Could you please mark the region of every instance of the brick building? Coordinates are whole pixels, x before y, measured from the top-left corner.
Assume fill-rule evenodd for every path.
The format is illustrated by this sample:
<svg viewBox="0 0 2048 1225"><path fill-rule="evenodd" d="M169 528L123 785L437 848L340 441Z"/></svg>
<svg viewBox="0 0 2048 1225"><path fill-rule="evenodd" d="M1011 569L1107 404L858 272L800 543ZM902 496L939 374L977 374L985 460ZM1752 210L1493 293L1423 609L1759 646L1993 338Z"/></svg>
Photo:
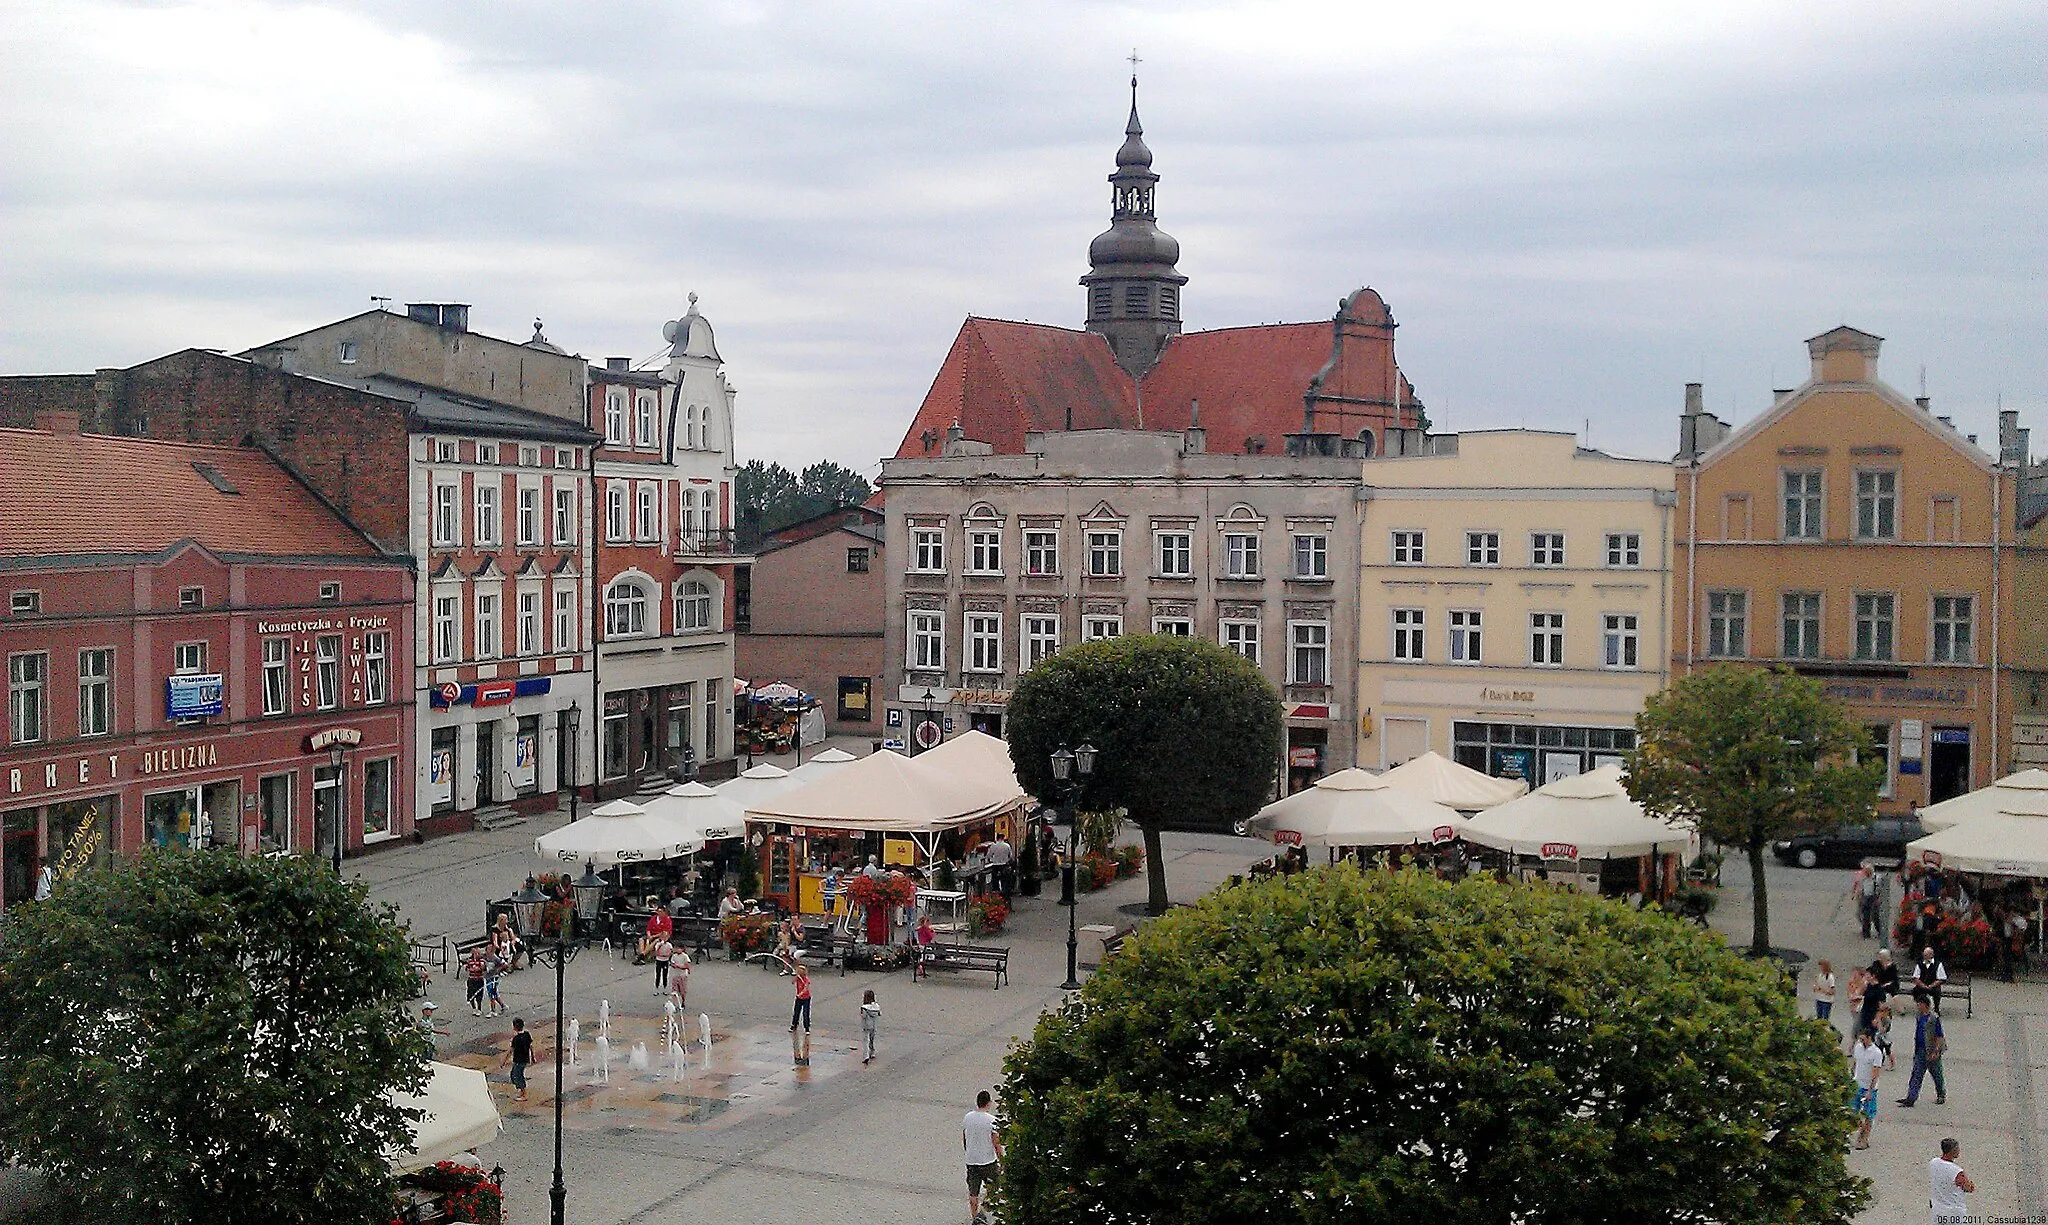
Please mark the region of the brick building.
<svg viewBox="0 0 2048 1225"><path fill-rule="evenodd" d="M7 658L8 720L0 754L0 907L28 898L44 863L59 873L148 845L238 847L246 851L329 851L337 830L349 851L412 832L414 736L409 632L413 587L406 561L389 556L271 457L254 448L157 442L81 434L74 414L45 413L39 429L0 428L0 585L9 603L0 625L0 654Z"/></svg>
<svg viewBox="0 0 2048 1225"><path fill-rule="evenodd" d="M827 717L828 731L882 737L882 717L875 708L889 674L884 638L887 563L883 512L869 505L836 509L766 534L751 567L752 612L749 629L736 639L738 673L758 687L780 680L817 696Z"/></svg>

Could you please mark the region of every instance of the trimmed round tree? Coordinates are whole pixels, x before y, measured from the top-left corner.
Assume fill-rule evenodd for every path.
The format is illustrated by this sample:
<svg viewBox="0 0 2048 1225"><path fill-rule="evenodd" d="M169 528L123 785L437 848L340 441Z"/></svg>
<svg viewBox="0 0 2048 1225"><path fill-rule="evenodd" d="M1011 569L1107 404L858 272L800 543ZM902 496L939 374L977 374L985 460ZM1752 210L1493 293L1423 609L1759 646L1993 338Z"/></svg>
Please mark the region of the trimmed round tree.
<svg viewBox="0 0 2048 1225"><path fill-rule="evenodd" d="M1180 1225L1398 1220L1531 1225L1685 1220L1740 1225L1849 1222L1868 1201L1868 1185L1846 1169L1844 1147L1852 1124L1834 1033L1802 1015L1777 966L1741 958L1714 935L1665 914L1544 887L1340 866L1218 891L1149 925L1007 1059L1003 1219L1016 1225L1173 1221Z"/></svg>
<svg viewBox="0 0 2048 1225"><path fill-rule="evenodd" d="M148 851L61 883L49 901L15 909L0 954L0 1101L0 1158L40 1169L77 1219L313 1223L386 1220L393 1202L387 1151L410 1147L410 1124L386 1094L425 1087L432 1042L404 1009L415 985L405 933L388 908L373 913L361 885L338 879L322 861L299 857L261 858L211 851Z"/></svg>
<svg viewBox="0 0 2048 1225"><path fill-rule="evenodd" d="M1029 792L1051 802L1066 798L1052 775L1051 756L1059 748L1091 744L1099 751L1093 773L1083 784L1075 802L1083 810L1125 809L1143 831L1147 855L1150 912L1163 915L1169 904L1158 835L1167 822L1176 820L1227 827L1254 814L1268 801L1284 743L1284 722L1278 694L1250 660L1205 640L1169 635L1129 635L1072 646L1050 657L1019 678L1009 704L1006 734L1018 779Z"/></svg>

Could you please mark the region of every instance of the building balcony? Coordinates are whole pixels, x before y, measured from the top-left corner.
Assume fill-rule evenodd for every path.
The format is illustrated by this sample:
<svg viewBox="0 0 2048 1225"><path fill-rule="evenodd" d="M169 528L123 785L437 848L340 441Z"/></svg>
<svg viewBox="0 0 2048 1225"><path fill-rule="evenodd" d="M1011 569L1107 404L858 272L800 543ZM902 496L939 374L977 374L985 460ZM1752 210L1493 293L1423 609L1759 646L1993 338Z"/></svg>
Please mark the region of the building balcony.
<svg viewBox="0 0 2048 1225"><path fill-rule="evenodd" d="M752 561L752 554L741 544L738 532L732 529L695 529L677 533L677 556L681 559L705 559L723 561Z"/></svg>

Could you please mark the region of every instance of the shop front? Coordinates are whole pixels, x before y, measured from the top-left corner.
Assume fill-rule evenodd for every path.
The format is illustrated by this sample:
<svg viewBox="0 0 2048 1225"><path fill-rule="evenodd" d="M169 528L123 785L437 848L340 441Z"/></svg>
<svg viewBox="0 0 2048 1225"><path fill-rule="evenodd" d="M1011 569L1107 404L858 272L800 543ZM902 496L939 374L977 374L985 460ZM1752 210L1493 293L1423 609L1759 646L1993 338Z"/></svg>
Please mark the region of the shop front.
<svg viewBox="0 0 2048 1225"><path fill-rule="evenodd" d="M1877 809L1885 815L1908 815L1914 808L1951 799L1989 782L1996 765L1988 738L1989 712L1980 708L1980 686L1964 675L1920 678L1903 669L1897 677L1857 677L1816 674L1825 695L1845 704L1868 729L1874 749L1887 765Z"/></svg>
<svg viewBox="0 0 2048 1225"><path fill-rule="evenodd" d="M496 804L512 805L529 799L541 802L556 791L567 761L571 706L580 699L563 677L529 676L464 684L447 682L430 689L424 710L426 748L419 766L420 810L424 815L444 816Z"/></svg>
<svg viewBox="0 0 2048 1225"><path fill-rule="evenodd" d="M1298 793L1333 771L1331 724L1340 712L1332 703L1319 702L1290 702L1284 706L1286 741L1283 796Z"/></svg>
<svg viewBox="0 0 2048 1225"><path fill-rule="evenodd" d="M1454 681L1390 679L1379 685L1373 717L1362 722L1361 760L1390 769L1432 750L1469 769L1525 783L1532 789L1624 760L1637 743L1633 720L1658 677L1646 673L1625 683L1551 683L1548 678Z"/></svg>
<svg viewBox="0 0 2048 1225"><path fill-rule="evenodd" d="M606 692L601 745L602 778L609 781L657 776L680 780L694 775L699 758L694 730L699 686L692 682Z"/></svg>

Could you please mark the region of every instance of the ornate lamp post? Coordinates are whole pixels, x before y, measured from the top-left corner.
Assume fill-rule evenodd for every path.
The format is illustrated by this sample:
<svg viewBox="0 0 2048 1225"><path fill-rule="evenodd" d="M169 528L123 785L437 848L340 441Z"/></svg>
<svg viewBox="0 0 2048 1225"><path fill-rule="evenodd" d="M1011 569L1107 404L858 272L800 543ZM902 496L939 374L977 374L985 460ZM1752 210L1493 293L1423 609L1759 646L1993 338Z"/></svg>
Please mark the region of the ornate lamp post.
<svg viewBox="0 0 2048 1225"><path fill-rule="evenodd" d="M575 920L563 924L552 944L532 946L530 957L556 970L555 1002L556 1010L554 1132L554 1169L550 1193L552 1225L564 1225L566 1197L562 1158L563 1084L564 1052L562 1042L565 1029L565 967L576 956L588 931L593 930L604 883L595 873L593 865L586 861L584 874L573 886L575 897ZM546 899L529 883L512 900L517 918L524 922L531 920L537 930L539 913Z"/></svg>
<svg viewBox="0 0 2048 1225"><path fill-rule="evenodd" d="M335 770L337 785L332 834L331 860L333 870L338 877L342 870L343 851L342 843L347 807L347 774L344 768L346 745L338 741L328 746L327 751L330 766Z"/></svg>
<svg viewBox="0 0 2048 1225"><path fill-rule="evenodd" d="M1063 990L1079 990L1077 961L1077 899L1075 887L1075 858L1078 845L1079 823L1075 803L1094 767L1098 750L1086 742L1076 750L1070 750L1063 744L1051 755L1050 762L1055 782L1061 790L1069 821L1068 846L1062 873L1062 903L1069 908L1069 930L1067 942L1067 979L1062 985Z"/></svg>
<svg viewBox="0 0 2048 1225"><path fill-rule="evenodd" d="M570 821L575 822L579 816L578 808L580 795L579 775L580 771L580 706L573 701L568 713L569 751L568 755L569 773L568 785L570 792Z"/></svg>

